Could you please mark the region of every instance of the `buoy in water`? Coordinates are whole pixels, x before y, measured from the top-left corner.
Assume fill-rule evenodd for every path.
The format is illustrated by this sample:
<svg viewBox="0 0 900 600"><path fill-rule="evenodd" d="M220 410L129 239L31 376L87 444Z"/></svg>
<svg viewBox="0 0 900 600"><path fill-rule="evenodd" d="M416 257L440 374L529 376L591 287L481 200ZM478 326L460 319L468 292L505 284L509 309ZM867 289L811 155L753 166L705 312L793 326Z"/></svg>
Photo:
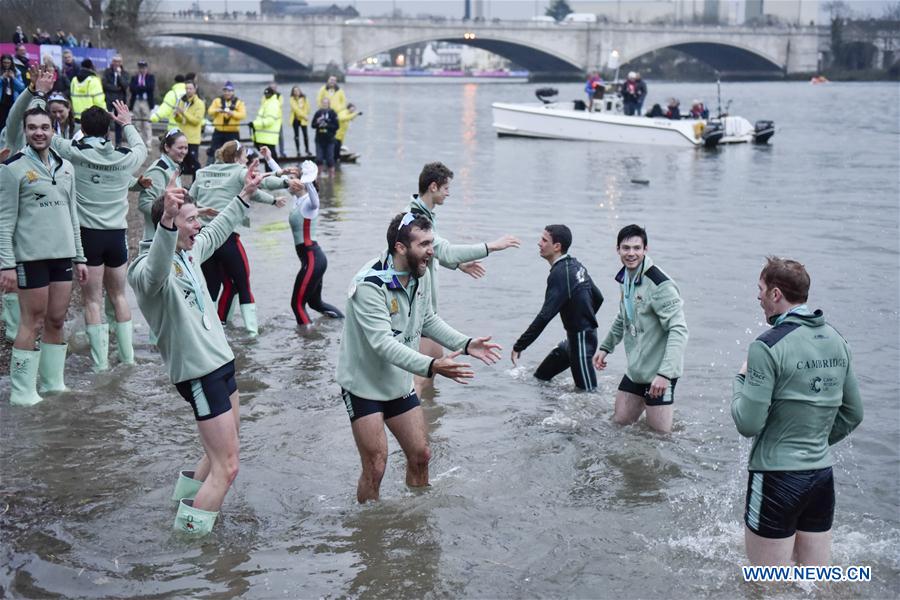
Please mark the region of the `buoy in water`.
<svg viewBox="0 0 900 600"><path fill-rule="evenodd" d="M634 178L636 179L631 179L631 182L637 184L645 185L649 185L650 181L647 179L642 179Z"/></svg>

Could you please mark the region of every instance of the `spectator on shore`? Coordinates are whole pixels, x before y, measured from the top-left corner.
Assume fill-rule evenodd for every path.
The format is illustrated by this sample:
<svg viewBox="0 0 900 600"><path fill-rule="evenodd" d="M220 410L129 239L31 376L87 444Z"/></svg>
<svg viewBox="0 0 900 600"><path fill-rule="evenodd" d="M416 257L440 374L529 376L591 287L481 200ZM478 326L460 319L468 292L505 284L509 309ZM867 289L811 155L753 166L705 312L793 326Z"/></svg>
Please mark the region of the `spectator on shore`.
<svg viewBox="0 0 900 600"><path fill-rule="evenodd" d="M269 84L264 91L264 97L261 103L256 117L253 122L253 140L257 149L265 146L269 148L273 158L277 159L277 151L283 118L281 97L273 86Z"/></svg>
<svg viewBox="0 0 900 600"><path fill-rule="evenodd" d="M106 104L102 81L94 70L93 62L88 58L81 61L81 67L76 77L71 81L70 94L75 121L80 124L81 114L91 106L96 106L106 110Z"/></svg>
<svg viewBox="0 0 900 600"><path fill-rule="evenodd" d="M103 89L106 99L107 111L114 112L115 101L126 103L129 81L128 73L123 69L123 58L119 55L115 55L112 59L109 67L103 71ZM121 146L123 126L115 121L115 147Z"/></svg>
<svg viewBox="0 0 900 600"><path fill-rule="evenodd" d="M337 113L346 108L347 102L345 91L338 86L336 76L331 75L328 79L326 84L321 87L317 95L317 105L319 108L323 107L323 99L327 97L330 102L330 109Z"/></svg>
<svg viewBox="0 0 900 600"><path fill-rule="evenodd" d="M13 44L17 45L24 44L28 43L28 39L26 33L25 35L21 26L16 26L15 31L13 37Z"/></svg>
<svg viewBox="0 0 900 600"><path fill-rule="evenodd" d="M15 55L13 58L13 63L16 69L19 71L20 77L24 83L28 84L31 79L29 68L30 61L29 60L27 50L23 44L16 47Z"/></svg>
<svg viewBox="0 0 900 600"><path fill-rule="evenodd" d="M152 131L150 120L151 112L154 105L155 77L149 70L148 62L140 59L137 63L138 72L132 76L129 86L130 91L129 108L132 113L133 120L147 147L151 149Z"/></svg>
<svg viewBox="0 0 900 600"><path fill-rule="evenodd" d="M205 102L196 94L196 85L194 81L185 81L185 93L176 103L173 120L180 128L187 138L189 150L182 163L182 175L194 175L201 166L199 159L199 146L201 142L203 121L206 114Z"/></svg>
<svg viewBox="0 0 900 600"><path fill-rule="evenodd" d="M210 158L215 156L216 151L227 142L233 140L240 141L240 125L245 119L247 115L244 102L235 95L235 88L231 81L227 81L223 87L221 95L213 100L208 110L209 117L213 119L214 131L207 154Z"/></svg>
<svg viewBox="0 0 900 600"><path fill-rule="evenodd" d="M70 82L77 75L79 67L74 58L72 51L67 49L62 52L62 58L63 62L61 72ZM66 92L68 95L68 88Z"/></svg>
<svg viewBox="0 0 900 600"><path fill-rule="evenodd" d="M43 71L52 72L54 77L54 83L51 92L65 93L69 91L70 81L64 77L54 62L52 56L48 54L44 56L43 63Z"/></svg>
<svg viewBox="0 0 900 600"><path fill-rule="evenodd" d="M84 36L81 40L79 46L85 48L93 48L93 46L90 37L86 36Z"/></svg>
<svg viewBox="0 0 900 600"><path fill-rule="evenodd" d="M350 125L350 121L363 113L358 112L354 104L349 103L344 109L338 112L339 127L335 134L334 145L334 160L336 168L340 166L340 158L342 146Z"/></svg>
<svg viewBox="0 0 900 600"><path fill-rule="evenodd" d="M4 128L10 111L14 102L21 92L25 89L25 85L13 63L12 55L4 54L0 58L0 131Z"/></svg>
<svg viewBox="0 0 900 600"><path fill-rule="evenodd" d="M321 107L312 118L312 126L316 132L315 140L316 148L316 161L320 169L326 165L329 171L321 173L323 177L333 177L335 173L334 148L335 142L335 134L339 127L339 121L338 114L331 108L329 97L323 97Z"/></svg>
<svg viewBox="0 0 900 600"><path fill-rule="evenodd" d="M73 32L69 32L68 36L67 37L67 43L66 45L70 47L78 47L78 40L76 36L75 36Z"/></svg>
<svg viewBox="0 0 900 600"><path fill-rule="evenodd" d="M67 46L67 40L66 33L61 29L57 31L56 36L55 44L61 46Z"/></svg>
<svg viewBox="0 0 900 600"><path fill-rule="evenodd" d="M289 100L292 114L292 125L297 156L300 156L300 132L302 131L305 152L308 156L310 152L307 128L309 121L309 103L306 97L298 86L294 86L291 91Z"/></svg>

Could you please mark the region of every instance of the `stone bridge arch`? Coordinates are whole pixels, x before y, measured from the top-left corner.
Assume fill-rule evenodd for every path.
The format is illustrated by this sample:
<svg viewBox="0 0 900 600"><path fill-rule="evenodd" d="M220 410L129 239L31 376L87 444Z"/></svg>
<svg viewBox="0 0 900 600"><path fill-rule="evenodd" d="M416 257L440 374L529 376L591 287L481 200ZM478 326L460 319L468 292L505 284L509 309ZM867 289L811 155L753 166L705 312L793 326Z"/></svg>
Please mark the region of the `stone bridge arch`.
<svg viewBox="0 0 900 600"><path fill-rule="evenodd" d="M152 36L180 37L207 41L219 44L239 51L258 60L271 67L278 73L284 73L304 75L312 71L311 66L277 50L259 43L255 40L249 40L233 34L221 34L201 32L176 31L172 32L156 33Z"/></svg>
<svg viewBox="0 0 900 600"><path fill-rule="evenodd" d="M784 72L784 67L778 59L758 49L749 47L733 42L712 41L706 40L689 40L679 40L663 41L649 46L629 51L627 55L623 56L621 62L625 64L645 55L661 49L669 48L681 51L709 65L723 74L766 75L772 75Z"/></svg>
<svg viewBox="0 0 900 600"><path fill-rule="evenodd" d="M550 72L579 73L583 71L583 67L574 60L536 44L507 39L497 36L478 36L474 39L443 35L436 32L429 35L424 35L406 40L377 45L366 48L358 48L346 57L348 63L357 62L371 56L408 46L431 42L446 42L474 47L491 52L509 60L532 73Z"/></svg>

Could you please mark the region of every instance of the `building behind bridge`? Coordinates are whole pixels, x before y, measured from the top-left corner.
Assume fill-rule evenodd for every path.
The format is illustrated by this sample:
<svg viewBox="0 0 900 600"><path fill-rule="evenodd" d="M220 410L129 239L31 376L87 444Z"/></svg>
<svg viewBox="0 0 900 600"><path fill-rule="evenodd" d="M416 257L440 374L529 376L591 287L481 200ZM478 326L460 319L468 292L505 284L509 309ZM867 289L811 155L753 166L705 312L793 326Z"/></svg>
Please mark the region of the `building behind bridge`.
<svg viewBox="0 0 900 600"><path fill-rule="evenodd" d="M569 5L574 12L595 14L602 21L625 23L739 25L782 25L802 26L817 25L819 18L820 0L617 0L569 0Z"/></svg>

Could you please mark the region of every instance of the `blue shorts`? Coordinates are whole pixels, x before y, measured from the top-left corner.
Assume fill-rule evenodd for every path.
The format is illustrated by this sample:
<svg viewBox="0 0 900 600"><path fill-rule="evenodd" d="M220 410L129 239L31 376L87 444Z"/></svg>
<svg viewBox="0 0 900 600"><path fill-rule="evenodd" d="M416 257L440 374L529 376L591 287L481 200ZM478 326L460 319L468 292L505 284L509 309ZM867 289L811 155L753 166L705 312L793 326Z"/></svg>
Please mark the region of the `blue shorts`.
<svg viewBox="0 0 900 600"><path fill-rule="evenodd" d="M832 467L822 469L790 472L784 471L750 471L746 497L745 522L748 528L761 537L778 539L790 537L797 531L806 532L826 532L832 528L835 500Z"/></svg>
<svg viewBox="0 0 900 600"><path fill-rule="evenodd" d="M381 412L386 420L404 413L420 405L419 400L414 390L400 398L386 401L370 400L359 397L342 388L342 395L351 423L360 418L368 415Z"/></svg>
<svg viewBox="0 0 900 600"><path fill-rule="evenodd" d="M189 380L174 384L181 395L191 406L197 421L201 421L211 419L227 412L232 408L230 396L237 390L234 362L233 360L201 378Z"/></svg>

